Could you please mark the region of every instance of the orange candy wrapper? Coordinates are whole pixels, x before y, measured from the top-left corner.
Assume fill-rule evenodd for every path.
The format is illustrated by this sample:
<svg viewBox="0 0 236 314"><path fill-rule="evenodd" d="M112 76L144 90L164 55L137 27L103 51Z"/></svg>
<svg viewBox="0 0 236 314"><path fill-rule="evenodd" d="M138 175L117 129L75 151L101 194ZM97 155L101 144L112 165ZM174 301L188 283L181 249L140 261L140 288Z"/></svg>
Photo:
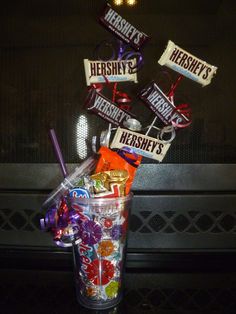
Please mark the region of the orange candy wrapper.
<svg viewBox="0 0 236 314"><path fill-rule="evenodd" d="M137 168L140 164L142 159L142 156L137 155L137 158L134 159L134 156L130 153L123 151L122 152L123 157L121 157L118 153L113 151L108 148L103 146L99 150L100 157L97 164L95 171L95 173L99 173L109 171L120 169L121 170L126 170L128 173L128 178L126 182L125 191L125 195L128 195L130 191L135 175ZM132 160L132 164L127 161L128 160Z"/></svg>

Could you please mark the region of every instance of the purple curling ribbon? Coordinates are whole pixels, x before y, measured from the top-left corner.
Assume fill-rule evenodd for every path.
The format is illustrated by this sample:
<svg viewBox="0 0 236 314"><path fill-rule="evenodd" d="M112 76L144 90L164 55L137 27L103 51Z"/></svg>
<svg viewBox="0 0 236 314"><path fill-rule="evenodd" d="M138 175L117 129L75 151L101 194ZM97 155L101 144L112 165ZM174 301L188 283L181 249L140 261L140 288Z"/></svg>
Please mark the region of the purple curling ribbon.
<svg viewBox="0 0 236 314"><path fill-rule="evenodd" d="M112 41L104 40L103 41L96 45L96 46L93 53L95 61L96 60L101 60L105 61L114 60L116 56L116 50ZM112 53L111 57L105 58L100 56L100 54L103 47L104 50L108 50L112 52Z"/></svg>
<svg viewBox="0 0 236 314"><path fill-rule="evenodd" d="M42 230L46 230L51 228L56 227L55 218L55 217L57 213L57 208L53 207L52 207L46 212L45 217L45 218L40 219L40 223L41 227Z"/></svg>
<svg viewBox="0 0 236 314"><path fill-rule="evenodd" d="M131 50L127 50L131 47L127 44L124 44L120 39L115 42L111 40L105 40L96 45L96 46L94 50L94 59L97 60L101 60L106 61L118 59L116 60L125 60L127 61L132 58L137 57L137 63L135 66L131 67L132 73L135 73L140 70L144 63L142 53L140 52L135 51ZM107 47L111 51L111 56L105 58L100 56L102 49L107 51Z"/></svg>
<svg viewBox="0 0 236 314"><path fill-rule="evenodd" d="M123 148L119 150L118 149L117 154L120 156L124 159L131 165L136 168L139 166L136 163L138 159L139 156L138 155L132 148L124 146L125 147L121 147ZM126 154L126 153L130 154L134 157L133 158L129 158Z"/></svg>
<svg viewBox="0 0 236 314"><path fill-rule="evenodd" d="M53 233L54 237L54 241L57 246L64 247L70 247L74 244L78 244L81 240L79 236L79 225L81 222L80 216L77 211L73 209L69 211L68 202L66 198L62 198L62 199L58 207L53 207L49 208L45 215L45 218L40 219L41 229L50 231L49 230Z"/></svg>
<svg viewBox="0 0 236 314"><path fill-rule="evenodd" d="M79 244L81 241L80 237L79 236L79 229L77 225L70 225L70 226L64 229L65 230L60 230L60 234L58 237L58 233L54 238L54 242L57 246L64 247L70 247L75 244Z"/></svg>

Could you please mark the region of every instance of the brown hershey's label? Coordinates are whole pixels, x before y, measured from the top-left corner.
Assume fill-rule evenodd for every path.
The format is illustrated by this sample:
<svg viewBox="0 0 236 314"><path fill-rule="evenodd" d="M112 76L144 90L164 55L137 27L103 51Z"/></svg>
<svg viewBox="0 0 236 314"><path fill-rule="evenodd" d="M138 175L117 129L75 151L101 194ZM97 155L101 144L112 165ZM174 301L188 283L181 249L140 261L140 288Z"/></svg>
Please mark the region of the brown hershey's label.
<svg viewBox="0 0 236 314"><path fill-rule="evenodd" d="M161 162L165 156L170 146L169 142L168 144L161 141L156 138L154 138L135 132L125 129L119 127L117 130L112 142L110 146L112 148L116 148L121 149L125 147L129 147L133 149L134 152L145 157L157 160Z"/></svg>
<svg viewBox="0 0 236 314"><path fill-rule="evenodd" d="M101 23L113 33L121 39L130 44L135 50L139 50L142 45L147 41L149 37L144 33L140 31L123 18L115 11L113 10L109 4L107 4L102 14L99 19Z"/></svg>
<svg viewBox="0 0 236 314"><path fill-rule="evenodd" d="M112 123L117 126L122 126L124 121L125 121L133 117L134 116L130 113L124 110L119 108L113 103L108 99L94 89L90 91L89 99L86 103L86 109L96 114L105 120L110 123Z"/></svg>
<svg viewBox="0 0 236 314"><path fill-rule="evenodd" d="M139 96L152 111L167 125L171 123L171 121L175 122L175 124L183 124L188 122L189 120L186 116L177 111L175 106L160 89L155 82L151 82L146 88L142 90Z"/></svg>

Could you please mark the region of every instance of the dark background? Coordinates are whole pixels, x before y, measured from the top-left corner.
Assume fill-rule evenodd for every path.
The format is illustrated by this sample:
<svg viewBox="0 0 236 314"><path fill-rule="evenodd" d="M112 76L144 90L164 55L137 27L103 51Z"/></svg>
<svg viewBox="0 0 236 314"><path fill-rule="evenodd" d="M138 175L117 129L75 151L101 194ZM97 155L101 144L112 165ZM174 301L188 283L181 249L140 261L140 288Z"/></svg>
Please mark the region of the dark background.
<svg viewBox="0 0 236 314"><path fill-rule="evenodd" d="M182 81L176 93L176 103L187 102L191 105L193 121L190 127L179 132L162 164L145 159L139 168L132 188L134 197L131 213L127 252L125 298L120 308L110 310L107 314L122 313L182 313L233 314L236 308L236 187L235 94L235 55L236 35L235 26L236 4L235 0L197 1L179 1L137 0L137 5L132 8L125 7L116 8L129 22L149 35L151 39L143 49L145 63L138 75L138 84L118 83L119 90L129 94L132 99L132 109L146 127L154 116L137 97L139 90L153 79L166 89L166 82L162 80L164 71L168 71L173 81L178 77L177 73L160 66L157 62L169 39L187 51L213 65L218 66L218 70L210 85L203 87L187 78ZM71 250L55 247L50 234L41 232L39 220L43 215L41 207L49 192L61 182L62 176L54 155L48 135L49 127L55 128L70 172L84 158L91 154L91 138L107 127L107 123L96 116L88 114L82 106L87 93L83 65L83 58L93 58L93 50L100 41L114 37L96 21L106 0L53 0L15 1L0 1L0 263L0 305L2 313L92 313L77 304L73 282L73 262Z"/></svg>
<svg viewBox="0 0 236 314"><path fill-rule="evenodd" d="M0 1L0 104L1 108L0 121L0 163L54 163L55 159L48 135L49 128L55 128L67 163L77 163L91 154L91 138L107 127L107 123L98 117L87 113L83 106L87 92L83 64L83 58L93 59L94 48L102 40L116 38L98 23L99 13L106 2L102 0L72 1L55 0L15 1ZM138 74L138 84L118 83L118 89L129 94L132 99L132 111L146 127L155 116L137 97L137 93L153 79L162 86L163 71L168 71L172 82L178 77L178 73L161 66L157 63L169 39L194 55L219 68L211 84L205 87L187 78L182 81L176 93L176 104L183 102L189 103L192 109L192 125L178 133L163 163L234 163L236 159L235 117L236 113L234 89L235 65L235 20L236 4L234 0L199 1L174 1L138 0L136 6L113 7L132 24L150 36L151 40L143 47L144 66ZM144 163L152 163L153 161L144 159Z"/></svg>

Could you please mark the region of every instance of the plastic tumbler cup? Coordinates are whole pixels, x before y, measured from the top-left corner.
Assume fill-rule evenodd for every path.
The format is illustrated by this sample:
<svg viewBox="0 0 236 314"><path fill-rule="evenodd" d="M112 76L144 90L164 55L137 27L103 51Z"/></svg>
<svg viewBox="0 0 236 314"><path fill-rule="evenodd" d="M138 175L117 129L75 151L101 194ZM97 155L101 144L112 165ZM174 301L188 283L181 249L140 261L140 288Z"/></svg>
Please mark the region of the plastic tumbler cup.
<svg viewBox="0 0 236 314"><path fill-rule="evenodd" d="M122 298L124 267L125 263L128 221L130 208L133 194L130 194L124 197L114 198L77 198L71 199L71 205L77 212L80 217L78 227L78 231L81 242L73 246L75 279L77 299L80 304L87 308L100 310L109 308L118 304Z"/></svg>

